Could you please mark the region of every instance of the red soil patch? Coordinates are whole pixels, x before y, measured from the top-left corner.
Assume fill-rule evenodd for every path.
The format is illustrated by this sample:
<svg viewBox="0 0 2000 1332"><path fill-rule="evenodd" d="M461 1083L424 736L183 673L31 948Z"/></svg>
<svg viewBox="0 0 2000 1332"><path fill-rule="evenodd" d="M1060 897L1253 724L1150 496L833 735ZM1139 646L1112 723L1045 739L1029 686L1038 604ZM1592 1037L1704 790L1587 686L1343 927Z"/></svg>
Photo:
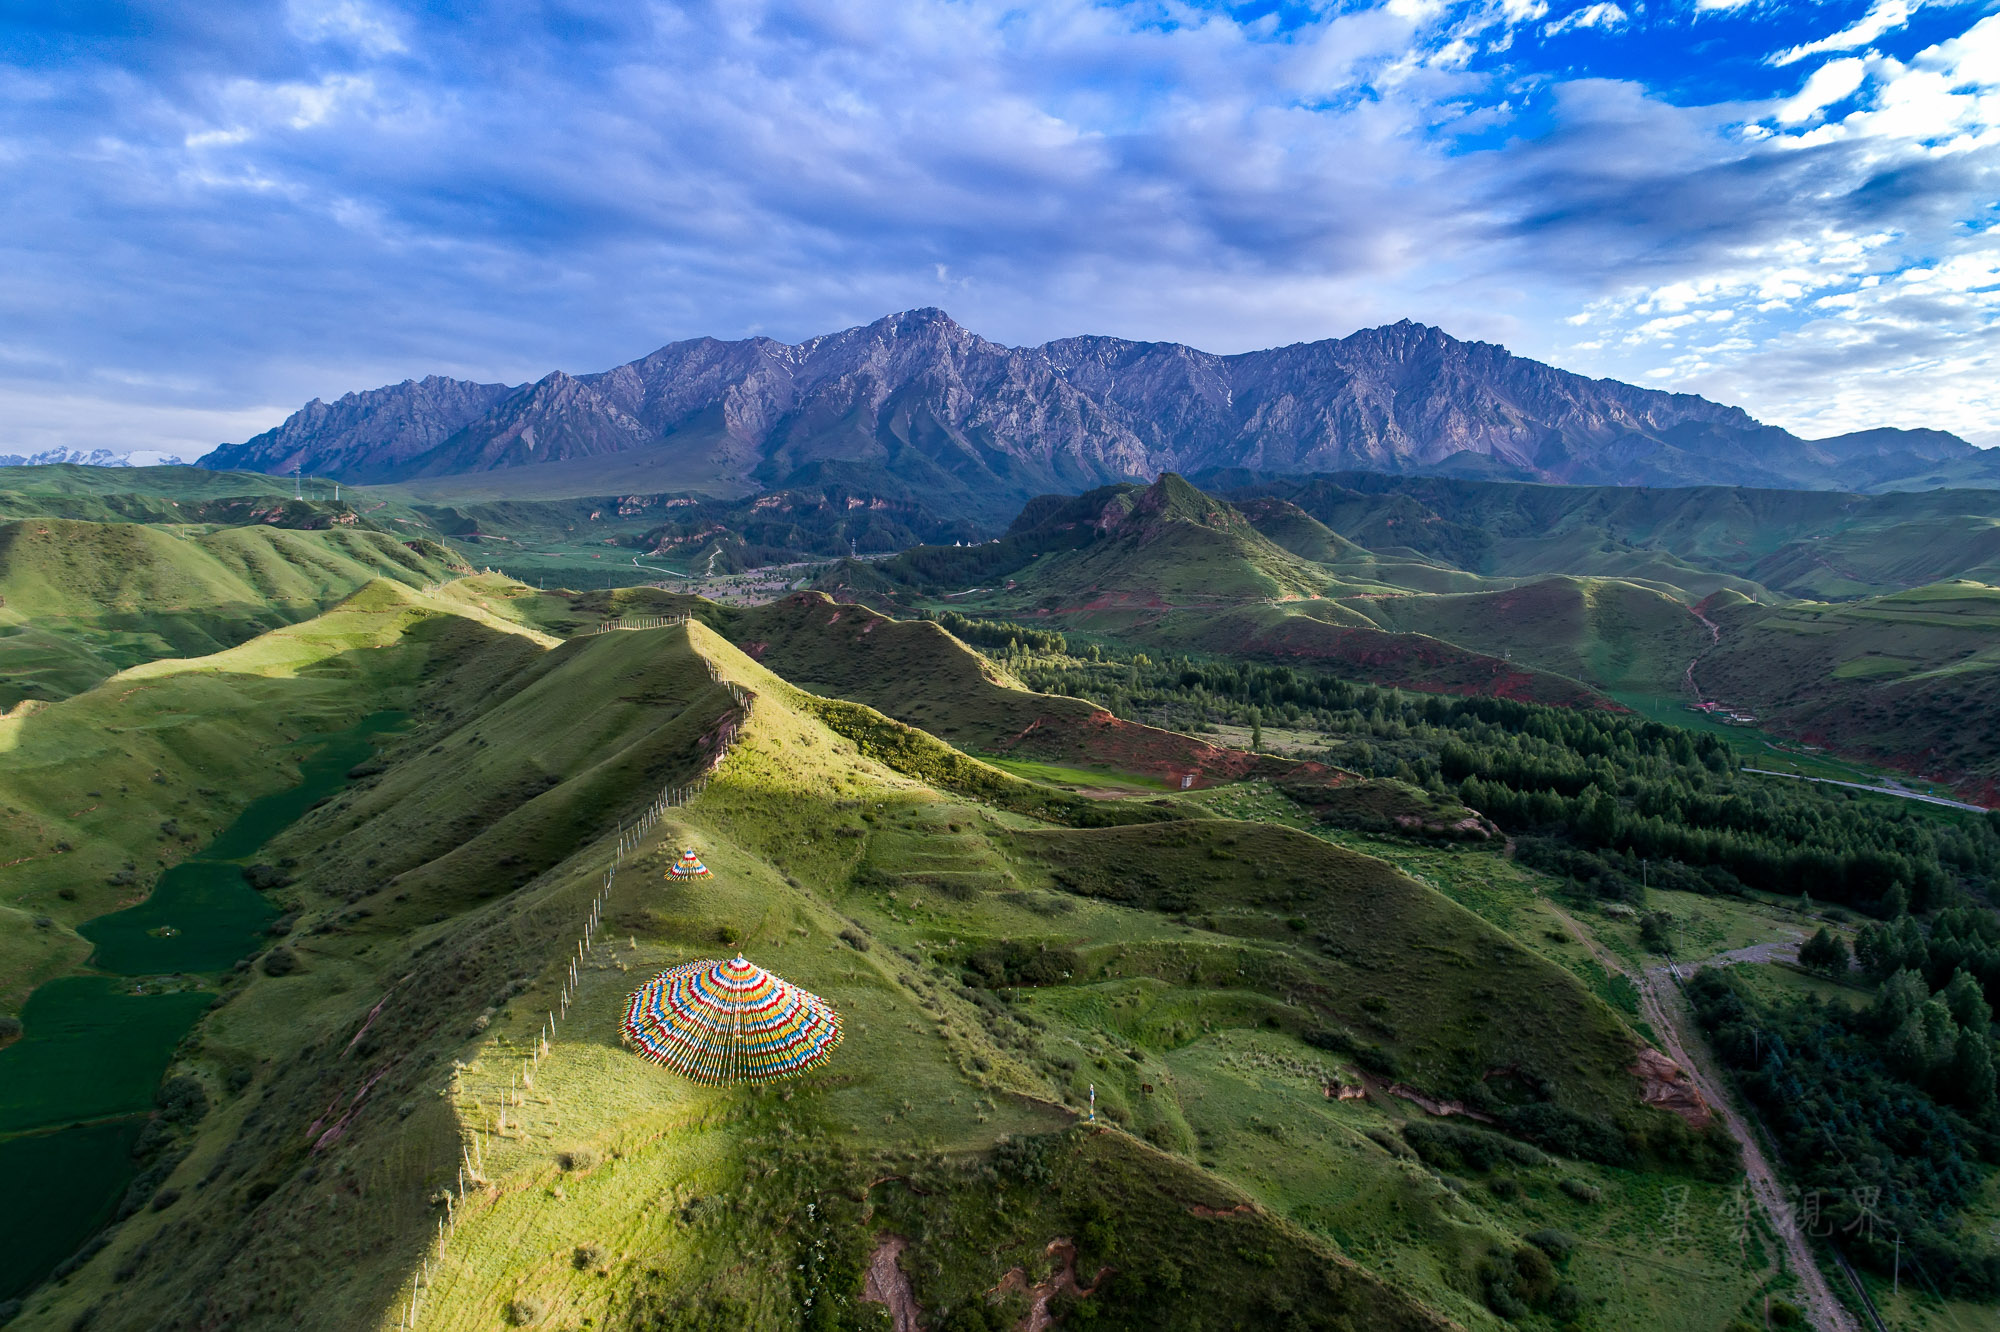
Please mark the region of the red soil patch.
<svg viewBox="0 0 2000 1332"><path fill-rule="evenodd" d="M1090 1297L1113 1268L1101 1267L1088 1287L1080 1286L1075 1277L1075 1244L1065 1236L1050 1241L1045 1252L1060 1259L1060 1266L1051 1276L1031 1286L1027 1283L1025 1271L1019 1267L1011 1268L988 1294L998 1297L1015 1291L1027 1294L1031 1301L1029 1313L1016 1326L1016 1332L1042 1332L1054 1324L1048 1309L1049 1301L1058 1293L1067 1292L1081 1298Z"/></svg>
<svg viewBox="0 0 2000 1332"><path fill-rule="evenodd" d="M1201 1204L1194 1204L1189 1209L1189 1214L1206 1219L1210 1219L1250 1213L1254 1210L1249 1203L1240 1203L1228 1208L1217 1209Z"/></svg>
<svg viewBox="0 0 2000 1332"><path fill-rule="evenodd" d="M1001 753L1133 773L1164 781L1171 789L1195 789L1257 777L1292 786L1330 787L1351 779L1351 775L1319 763L1288 759L1218 746L1187 735L1120 719L1107 711L1093 708L1086 714L1058 715L1053 709L1036 718L1029 726L995 746Z"/></svg>
<svg viewBox="0 0 2000 1332"><path fill-rule="evenodd" d="M1489 696L1560 706L1627 711L1620 705L1576 682L1534 671L1424 635L1331 625L1305 616L1295 616L1245 638L1234 650L1242 655L1302 663L1338 665L1376 683L1436 693Z"/></svg>
<svg viewBox="0 0 2000 1332"><path fill-rule="evenodd" d="M1695 1129L1705 1129L1713 1119L1713 1112L1687 1073L1659 1050L1644 1048L1629 1071L1642 1081L1642 1102L1673 1112Z"/></svg>

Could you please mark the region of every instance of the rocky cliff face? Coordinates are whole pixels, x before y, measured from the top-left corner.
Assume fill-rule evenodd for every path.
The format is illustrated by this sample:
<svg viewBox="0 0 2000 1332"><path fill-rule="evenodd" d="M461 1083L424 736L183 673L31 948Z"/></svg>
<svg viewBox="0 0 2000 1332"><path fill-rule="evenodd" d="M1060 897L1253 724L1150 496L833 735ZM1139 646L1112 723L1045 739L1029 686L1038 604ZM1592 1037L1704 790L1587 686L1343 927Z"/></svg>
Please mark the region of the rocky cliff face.
<svg viewBox="0 0 2000 1332"><path fill-rule="evenodd" d="M315 398L277 427L238 445L224 445L198 461L207 468L286 473L294 469L356 481L379 479L428 455L446 440L480 418L515 391L506 386L428 376L422 380L345 395L330 405Z"/></svg>
<svg viewBox="0 0 2000 1332"><path fill-rule="evenodd" d="M208 455L204 465L284 472L294 466L362 482L445 475L660 447L689 450L746 481L774 487L800 475L837 476L1002 515L1032 493L1079 491L1112 481L1225 466L1276 472L1367 470L1618 484L1724 484L1855 488L1889 486L1942 468L1983 473L1986 457L1957 438L1932 431L1875 431L1810 443L1707 399L1583 377L1408 321L1342 338L1224 357L1177 345L1080 336L1025 349L998 346L927 308L804 342L687 340L600 375L554 375L517 389L432 378L307 406L274 431Z"/></svg>

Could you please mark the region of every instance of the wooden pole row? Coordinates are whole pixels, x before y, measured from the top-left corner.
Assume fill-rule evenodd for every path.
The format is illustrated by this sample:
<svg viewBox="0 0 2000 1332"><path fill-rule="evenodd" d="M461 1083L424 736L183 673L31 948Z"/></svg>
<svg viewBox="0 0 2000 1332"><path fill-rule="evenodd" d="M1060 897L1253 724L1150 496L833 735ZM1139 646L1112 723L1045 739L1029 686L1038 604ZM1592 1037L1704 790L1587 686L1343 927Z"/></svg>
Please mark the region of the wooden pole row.
<svg viewBox="0 0 2000 1332"><path fill-rule="evenodd" d="M587 905L575 955L568 960L562 989L554 1007L547 1010L529 1057L511 1077L508 1093L494 1115L493 1132L506 1133L507 1107L525 1105L524 1090L532 1090L541 1062L550 1056L555 1035L577 993L581 978L581 967L597 934L625 854L639 850L645 834L672 808L689 803L704 791L709 780L705 774L683 786L663 786L659 796L631 826L620 824L614 832L612 865ZM455 1194L447 1196L447 1215L440 1219L432 1248L414 1275L410 1297L398 1308L398 1329L415 1332L425 1296L434 1284L469 1188L486 1186L483 1152L484 1131L476 1125L462 1147ZM740 724L733 721L722 730L717 763L739 733ZM737 706L748 707L749 692L730 682L724 682ZM666 617L677 623L686 622L684 617Z"/></svg>

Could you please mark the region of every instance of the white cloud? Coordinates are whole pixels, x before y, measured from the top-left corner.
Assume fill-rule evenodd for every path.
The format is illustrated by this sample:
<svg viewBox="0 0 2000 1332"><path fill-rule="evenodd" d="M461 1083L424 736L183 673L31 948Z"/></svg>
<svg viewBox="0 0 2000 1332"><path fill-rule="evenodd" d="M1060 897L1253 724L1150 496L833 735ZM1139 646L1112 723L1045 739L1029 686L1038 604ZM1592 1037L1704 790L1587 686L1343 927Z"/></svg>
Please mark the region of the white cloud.
<svg viewBox="0 0 2000 1332"><path fill-rule="evenodd" d="M1860 58L1846 57L1827 62L1814 71L1798 94L1782 103L1775 116L1781 123L1793 124L1818 118L1826 108L1845 99L1860 87L1866 72L1866 64Z"/></svg>
<svg viewBox="0 0 2000 1332"><path fill-rule="evenodd" d="M290 29L309 42L343 43L351 46L362 55L372 57L403 53L408 50L394 20L358 0L292 0L287 9Z"/></svg>
<svg viewBox="0 0 2000 1332"><path fill-rule="evenodd" d="M1569 13L1562 18L1545 26L1543 30L1544 36L1554 36L1573 29L1610 28L1625 26L1629 21L1629 14L1616 3L1602 0Z"/></svg>
<svg viewBox="0 0 2000 1332"><path fill-rule="evenodd" d="M1925 0L1876 0L1868 12L1850 26L1824 38L1791 47L1770 57L1770 63L1777 66L1787 65L1812 55L1856 49L1867 46L1888 33L1906 26L1913 12L1922 6Z"/></svg>
<svg viewBox="0 0 2000 1332"><path fill-rule="evenodd" d="M1874 53L1830 58L1788 98L1681 107L1631 81L1577 77L1531 66L1545 0L1432 0L1326 9L1283 24L1133 2L764 0L651 8L571 0L560 14L527 5L475 24L391 5L301 4L232 53L166 47L84 60L57 79L0 68L0 137L13 198L0 206L0 321L36 364L0 358L0 378L51 403L19 418L78 447L126 437L173 451L255 433L269 407L435 371L492 380L601 369L674 337L759 331L796 339L918 304L943 303L977 331L1014 343L1091 330L1241 351L1410 316L1620 378L1660 369L1787 423L1839 409L1908 425L1956 418L1965 365L1991 313L1967 219L2000 195L1992 142L2000 20L1899 62ZM1658 7L1569 4L1551 27L1624 27L1648 41ZM191 442L189 420L250 413ZM1494 48L1518 26L1523 40L1499 63Z"/></svg>

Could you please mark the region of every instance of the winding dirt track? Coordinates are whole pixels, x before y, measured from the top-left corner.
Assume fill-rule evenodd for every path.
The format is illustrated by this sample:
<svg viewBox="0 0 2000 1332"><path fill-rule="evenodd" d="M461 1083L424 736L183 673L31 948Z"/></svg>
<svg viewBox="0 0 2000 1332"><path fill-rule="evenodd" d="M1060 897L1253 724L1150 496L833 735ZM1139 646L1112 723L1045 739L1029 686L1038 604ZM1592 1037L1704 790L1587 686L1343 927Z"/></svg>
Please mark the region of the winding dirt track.
<svg viewBox="0 0 2000 1332"><path fill-rule="evenodd" d="M1702 696L1694 677L1694 671L1702 657L1708 654L1702 652L1691 659L1686 669L1684 680L1687 689L1697 703L1702 701ZM1707 629L1711 636L1711 649L1719 644L1720 626L1693 606L1687 606L1688 611Z"/></svg>
<svg viewBox="0 0 2000 1332"><path fill-rule="evenodd" d="M1798 1230L1780 1178L1764 1154L1754 1131L1729 1097L1727 1083L1712 1064L1706 1044L1696 1032L1670 965L1644 969L1637 979L1641 1013L1665 1047L1665 1053L1685 1070L1739 1147L1750 1190L1785 1250L1791 1269L1801 1283L1801 1295L1812 1326L1820 1332L1862 1332L1859 1325L1834 1294L1814 1258L1805 1236ZM1558 914L1571 933L1607 971L1629 973L1579 923L1551 899L1544 897L1544 903ZM1752 960L1744 955L1783 945L1762 945L1725 955L1717 961Z"/></svg>

